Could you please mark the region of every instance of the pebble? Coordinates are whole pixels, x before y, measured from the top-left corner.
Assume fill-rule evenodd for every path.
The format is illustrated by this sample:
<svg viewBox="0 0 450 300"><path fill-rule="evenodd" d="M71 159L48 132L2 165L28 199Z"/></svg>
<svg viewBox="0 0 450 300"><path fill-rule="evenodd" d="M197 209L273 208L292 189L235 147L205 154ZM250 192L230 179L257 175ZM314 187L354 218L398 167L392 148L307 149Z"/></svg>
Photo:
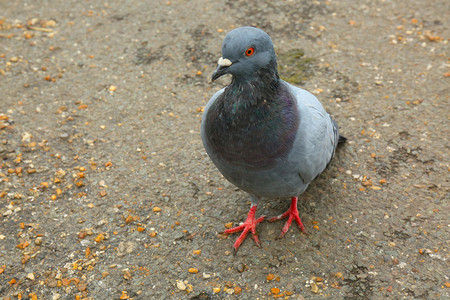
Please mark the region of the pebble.
<svg viewBox="0 0 450 300"><path fill-rule="evenodd" d="M358 274L357 277L358 278L363 280L367 278L368 276L369 275L364 273L362 274Z"/></svg>
<svg viewBox="0 0 450 300"><path fill-rule="evenodd" d="M54 295L53 293L52 300L56 300L60 299L61 295L57 293L55 293Z"/></svg>
<svg viewBox="0 0 450 300"><path fill-rule="evenodd" d="M52 20L49 20L45 22L46 27L55 27L56 25L56 21Z"/></svg>
<svg viewBox="0 0 450 300"><path fill-rule="evenodd" d="M35 279L35 275L32 273L28 273L30 274L27 274L26 278L28 278L30 280L34 281Z"/></svg>
<svg viewBox="0 0 450 300"><path fill-rule="evenodd" d="M178 289L183 291L186 290L186 284L185 286L184 282L180 281L177 281L177 285L176 283Z"/></svg>
<svg viewBox="0 0 450 300"><path fill-rule="evenodd" d="M243 263L239 263L236 268L238 272L242 273L243 272L245 271L245 265Z"/></svg>
<svg viewBox="0 0 450 300"><path fill-rule="evenodd" d="M317 294L319 292L319 288L315 282L311 282L311 290L312 292Z"/></svg>
<svg viewBox="0 0 450 300"><path fill-rule="evenodd" d="M83 247L86 247L92 244L93 243L89 240L81 240L80 243Z"/></svg>
<svg viewBox="0 0 450 300"><path fill-rule="evenodd" d="M37 245L38 246L42 244L42 237L37 237L34 242L36 246Z"/></svg>
<svg viewBox="0 0 450 300"><path fill-rule="evenodd" d="M185 234L181 231L177 231L173 233L172 237L174 240L178 240L182 238L184 235Z"/></svg>
<svg viewBox="0 0 450 300"><path fill-rule="evenodd" d="M87 288L87 284L85 283L79 283L77 286L78 290L81 292L86 290Z"/></svg>
<svg viewBox="0 0 450 300"><path fill-rule="evenodd" d="M57 286L57 281L54 279L49 279L47 285L52 288Z"/></svg>

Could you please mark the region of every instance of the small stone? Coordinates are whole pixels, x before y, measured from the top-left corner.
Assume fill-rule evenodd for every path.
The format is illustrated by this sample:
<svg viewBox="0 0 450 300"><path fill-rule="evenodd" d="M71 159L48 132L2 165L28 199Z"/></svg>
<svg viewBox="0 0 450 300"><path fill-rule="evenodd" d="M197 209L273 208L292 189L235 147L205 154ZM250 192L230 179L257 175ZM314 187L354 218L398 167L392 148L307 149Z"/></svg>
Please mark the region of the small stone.
<svg viewBox="0 0 450 300"><path fill-rule="evenodd" d="M35 275L32 273L28 273L26 277L27 278L30 280L34 281L35 279Z"/></svg>
<svg viewBox="0 0 450 300"><path fill-rule="evenodd" d="M52 288L57 286L57 281L54 279L50 278L49 280L48 278L48 282L47 285Z"/></svg>
<svg viewBox="0 0 450 300"><path fill-rule="evenodd" d="M364 273L360 274L358 274L357 277L358 279L365 280L368 276L368 274Z"/></svg>
<svg viewBox="0 0 450 300"><path fill-rule="evenodd" d="M176 283L178 289L183 291L186 290L186 284L185 286L184 282L180 281L177 281L177 285Z"/></svg>
<svg viewBox="0 0 450 300"><path fill-rule="evenodd" d="M60 299L61 295L57 293L55 293L54 295L53 293L52 300L56 300Z"/></svg>
<svg viewBox="0 0 450 300"><path fill-rule="evenodd" d="M49 20L44 23L46 27L55 27L56 25L56 21L52 20Z"/></svg>
<svg viewBox="0 0 450 300"><path fill-rule="evenodd" d="M132 276L129 270L128 269L124 269L123 271L124 275L123 274L124 279L128 280L132 279Z"/></svg>
<svg viewBox="0 0 450 300"><path fill-rule="evenodd" d="M217 236L219 239L223 240L228 238L228 235L226 234L218 233Z"/></svg>
<svg viewBox="0 0 450 300"><path fill-rule="evenodd" d="M87 288L87 284L85 283L79 283L77 286L78 290L81 292L86 290Z"/></svg>
<svg viewBox="0 0 450 300"><path fill-rule="evenodd" d="M35 240L34 244L35 242L35 246L36 244L38 246L42 244L42 237L37 237Z"/></svg>
<svg viewBox="0 0 450 300"><path fill-rule="evenodd" d="M317 284L315 282L311 282L311 290L312 292L317 294L319 292L319 288Z"/></svg>
<svg viewBox="0 0 450 300"><path fill-rule="evenodd" d="M243 263L239 263L236 268L238 272L242 273L243 272L245 271L245 265Z"/></svg>

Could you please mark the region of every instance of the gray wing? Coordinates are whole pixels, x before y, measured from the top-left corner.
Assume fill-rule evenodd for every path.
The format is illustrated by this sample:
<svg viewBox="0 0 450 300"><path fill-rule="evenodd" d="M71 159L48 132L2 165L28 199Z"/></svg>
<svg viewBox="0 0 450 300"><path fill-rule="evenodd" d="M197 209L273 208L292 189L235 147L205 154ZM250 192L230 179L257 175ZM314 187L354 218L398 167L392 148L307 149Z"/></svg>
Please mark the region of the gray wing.
<svg viewBox="0 0 450 300"><path fill-rule="evenodd" d="M334 136L333 141L333 152L329 162L328 161L327 168L328 166L335 154L336 150L337 147L340 142L341 139L345 140L345 137L341 137L339 133L339 128L337 122L330 117L333 127L333 132Z"/></svg>
<svg viewBox="0 0 450 300"><path fill-rule="evenodd" d="M336 122L332 120L319 101L314 95L304 90L286 83L290 88L293 95L296 98L300 117L299 127L293 149L288 158L291 164L297 171L301 178L304 184L308 184L324 171L334 155L337 145L339 137L338 128Z"/></svg>

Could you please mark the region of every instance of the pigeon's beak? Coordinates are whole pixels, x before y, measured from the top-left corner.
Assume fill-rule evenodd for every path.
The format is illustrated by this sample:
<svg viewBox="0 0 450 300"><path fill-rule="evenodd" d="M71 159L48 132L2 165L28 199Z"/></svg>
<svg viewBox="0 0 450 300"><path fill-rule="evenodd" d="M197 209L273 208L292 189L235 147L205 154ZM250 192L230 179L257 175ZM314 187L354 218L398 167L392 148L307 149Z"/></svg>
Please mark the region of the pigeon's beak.
<svg viewBox="0 0 450 300"><path fill-rule="evenodd" d="M218 61L218 65L212 76L212 81L214 81L223 75L228 73L228 69L232 64L232 62L228 59L221 57Z"/></svg>

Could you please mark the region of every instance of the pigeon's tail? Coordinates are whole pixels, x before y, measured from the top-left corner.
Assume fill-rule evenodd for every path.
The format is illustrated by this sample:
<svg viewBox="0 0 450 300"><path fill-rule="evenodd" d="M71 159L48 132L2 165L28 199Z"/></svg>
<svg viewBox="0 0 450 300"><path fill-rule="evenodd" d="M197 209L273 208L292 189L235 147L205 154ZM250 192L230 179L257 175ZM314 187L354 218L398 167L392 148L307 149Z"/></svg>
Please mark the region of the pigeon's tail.
<svg viewBox="0 0 450 300"><path fill-rule="evenodd" d="M332 141L333 147L333 151L331 155L330 159L327 164L324 170L328 167L331 162L331 161L335 154L337 148L347 140L348 139L344 137L339 134L339 129L337 123L330 117L333 127L334 138ZM320 174L320 173L313 179L315 180ZM336 142L337 140L337 144Z"/></svg>
<svg viewBox="0 0 450 300"><path fill-rule="evenodd" d="M341 135L339 135L338 141L338 145L345 143L347 140L347 138Z"/></svg>
<svg viewBox="0 0 450 300"><path fill-rule="evenodd" d="M337 123L330 117L333 127L334 138L333 141L333 151L329 162L327 163L329 164L334 156L337 148L341 143L345 142L346 138L340 135L339 133L339 129ZM336 142L337 140L337 144Z"/></svg>

